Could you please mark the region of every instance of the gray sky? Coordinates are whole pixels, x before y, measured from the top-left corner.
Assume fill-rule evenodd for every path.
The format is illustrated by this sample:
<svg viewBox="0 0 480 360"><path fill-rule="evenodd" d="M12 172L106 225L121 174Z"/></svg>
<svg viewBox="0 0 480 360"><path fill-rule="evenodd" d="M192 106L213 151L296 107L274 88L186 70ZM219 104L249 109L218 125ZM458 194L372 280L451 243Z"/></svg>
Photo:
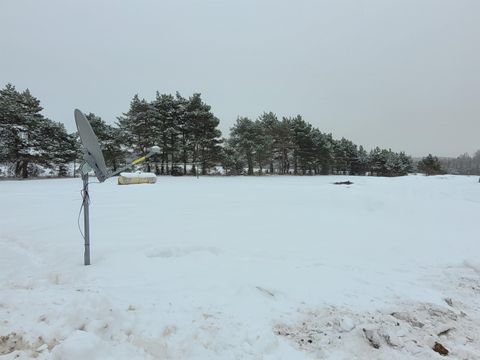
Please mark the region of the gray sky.
<svg viewBox="0 0 480 360"><path fill-rule="evenodd" d="M73 110L76 106L86 112L94 112L111 124L127 108L134 93L153 100L156 89L162 93L173 93L178 90L184 97L199 91L221 121L221 129L225 136L239 115L255 118L264 111L274 111L279 117L300 114L323 132L332 132L337 139L343 136L369 148L377 146L401 150L415 156L431 153L441 156L455 156L480 149L480 0L369 0L263 1L259 0L217 1L200 0L154 1L75 1L1 0L0 5L0 87L11 81L20 91L28 87L42 102L45 116L65 123L69 132L74 130Z"/></svg>

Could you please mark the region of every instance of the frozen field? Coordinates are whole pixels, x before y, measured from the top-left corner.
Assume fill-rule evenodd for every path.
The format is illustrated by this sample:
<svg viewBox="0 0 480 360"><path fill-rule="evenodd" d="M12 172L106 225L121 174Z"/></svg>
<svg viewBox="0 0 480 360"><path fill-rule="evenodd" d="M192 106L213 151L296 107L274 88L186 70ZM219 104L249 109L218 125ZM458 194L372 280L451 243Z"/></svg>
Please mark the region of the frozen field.
<svg viewBox="0 0 480 360"><path fill-rule="evenodd" d="M331 184L346 177L221 177L182 178L160 177L155 185L117 186L115 180L90 185L92 266L83 267L83 241L76 225L81 199L81 179L16 181L0 181L0 359L28 358L77 360L146 359L443 359L434 349L448 348L450 359L480 359L480 185L477 177L411 176L400 178L348 177L354 184L346 187Z"/></svg>

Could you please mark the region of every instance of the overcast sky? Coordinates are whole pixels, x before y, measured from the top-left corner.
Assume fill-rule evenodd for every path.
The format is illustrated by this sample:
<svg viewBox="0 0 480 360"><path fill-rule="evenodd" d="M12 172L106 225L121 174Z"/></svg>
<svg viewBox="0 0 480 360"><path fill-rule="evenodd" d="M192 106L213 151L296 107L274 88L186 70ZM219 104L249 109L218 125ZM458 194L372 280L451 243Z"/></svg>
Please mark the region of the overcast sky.
<svg viewBox="0 0 480 360"><path fill-rule="evenodd" d="M86 112L94 112L110 123L127 110L134 93L151 101L157 91L169 94L178 90L184 97L199 91L221 122L221 130L226 135L238 116L247 116L254 119L264 111L274 111L279 117L299 114L323 132L331 132L337 138L345 137L370 149L376 145L416 156L432 153L441 156L455 156L480 149L480 0L369 0L263 1L259 0L219 1L97 1L45 1L1 0L0 8L0 87L11 81L19 91L28 88L41 100L45 116L65 123L69 132L74 130L73 110L77 107Z"/></svg>

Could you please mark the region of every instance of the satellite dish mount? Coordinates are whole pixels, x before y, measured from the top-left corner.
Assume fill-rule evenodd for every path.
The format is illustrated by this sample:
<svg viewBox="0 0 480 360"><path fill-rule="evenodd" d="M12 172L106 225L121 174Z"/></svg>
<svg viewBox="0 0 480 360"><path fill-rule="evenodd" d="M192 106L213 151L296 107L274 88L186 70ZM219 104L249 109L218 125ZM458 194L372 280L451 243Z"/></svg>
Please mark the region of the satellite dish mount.
<svg viewBox="0 0 480 360"><path fill-rule="evenodd" d="M82 198L82 205L84 213L84 265L90 265L90 237L89 214L89 193L88 189L89 179L89 173L93 170L100 184L110 177L114 176L136 164L142 162L153 155L160 152L159 146L153 146L148 153L144 156L134 160L130 163L115 172L111 172L107 169L102 151L97 138L89 122L83 113L79 110L75 108L74 115L77 129L79 134L83 149L83 153L84 163L80 166L80 170L83 183Z"/></svg>

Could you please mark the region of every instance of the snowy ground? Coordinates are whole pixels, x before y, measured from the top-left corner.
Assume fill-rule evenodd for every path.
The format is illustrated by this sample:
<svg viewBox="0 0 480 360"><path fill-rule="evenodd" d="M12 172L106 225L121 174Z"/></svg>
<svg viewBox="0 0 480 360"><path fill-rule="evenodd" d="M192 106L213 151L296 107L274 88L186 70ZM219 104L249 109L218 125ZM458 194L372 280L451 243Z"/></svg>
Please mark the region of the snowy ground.
<svg viewBox="0 0 480 360"><path fill-rule="evenodd" d="M480 245L479 236L480 188L477 177L435 177L411 176L400 178L348 177L355 184L348 186L331 184L347 177L179 177L160 177L155 185L118 186L115 179L91 186L92 266L83 267L83 242L77 227L81 183L80 179L21 181L0 181L0 359L30 358L47 359L290 359L440 359L443 345L451 359L480 359Z"/></svg>

